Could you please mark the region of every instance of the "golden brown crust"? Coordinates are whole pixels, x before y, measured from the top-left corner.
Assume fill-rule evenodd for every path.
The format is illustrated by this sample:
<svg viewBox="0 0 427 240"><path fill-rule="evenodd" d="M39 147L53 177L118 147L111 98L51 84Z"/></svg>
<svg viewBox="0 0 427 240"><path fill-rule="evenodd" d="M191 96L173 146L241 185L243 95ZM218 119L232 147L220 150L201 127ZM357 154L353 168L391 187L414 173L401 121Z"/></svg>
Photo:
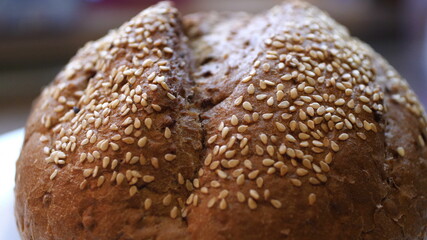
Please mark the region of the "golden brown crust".
<svg viewBox="0 0 427 240"><path fill-rule="evenodd" d="M182 23L176 9L167 3L161 3L142 12L128 23L99 40L88 44L77 54L38 99L28 122L24 146L17 165L16 186L16 215L22 239L321 239L425 239L427 225L426 125L423 109L405 81L385 61L366 45L349 36L347 31L319 10L305 3L289 1L255 17L244 13L204 13L185 16Z"/></svg>

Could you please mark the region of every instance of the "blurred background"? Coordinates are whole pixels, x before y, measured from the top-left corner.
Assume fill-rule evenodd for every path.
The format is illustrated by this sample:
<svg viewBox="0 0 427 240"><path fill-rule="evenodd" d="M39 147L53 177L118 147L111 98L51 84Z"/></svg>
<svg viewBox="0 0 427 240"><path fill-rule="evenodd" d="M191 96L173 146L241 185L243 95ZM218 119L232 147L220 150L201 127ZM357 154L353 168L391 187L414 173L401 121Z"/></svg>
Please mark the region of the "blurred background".
<svg viewBox="0 0 427 240"><path fill-rule="evenodd" d="M117 27L146 7L156 2L156 0L0 0L0 134L24 126L32 101L39 93L42 87L49 83L63 66L85 42L96 39L104 35L109 29ZM334 18L349 28L352 34L367 42L385 57L407 79L425 104L427 104L426 82L427 70L427 0L308 0L331 14ZM215 10L242 10L252 12L261 12L282 1L280 0L175 0L177 7L184 13Z"/></svg>

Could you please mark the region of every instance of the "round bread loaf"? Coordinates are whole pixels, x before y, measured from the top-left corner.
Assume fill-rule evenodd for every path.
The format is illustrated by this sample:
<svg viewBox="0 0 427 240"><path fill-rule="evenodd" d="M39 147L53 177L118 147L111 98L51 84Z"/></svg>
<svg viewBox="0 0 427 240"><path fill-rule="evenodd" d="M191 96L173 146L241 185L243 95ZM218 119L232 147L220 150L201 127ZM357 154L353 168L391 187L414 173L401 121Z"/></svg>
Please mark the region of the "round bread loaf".
<svg viewBox="0 0 427 240"><path fill-rule="evenodd" d="M25 143L17 164L16 183L16 219L22 239L216 239L288 239L297 240L318 239L427 239L427 179L426 122L423 109L405 80L374 51L350 35L346 30L321 11L305 3L288 1L260 15L240 13L198 13L182 17L170 3L160 3L145 10L124 25L99 40L86 44L43 92L35 103L26 128Z"/></svg>

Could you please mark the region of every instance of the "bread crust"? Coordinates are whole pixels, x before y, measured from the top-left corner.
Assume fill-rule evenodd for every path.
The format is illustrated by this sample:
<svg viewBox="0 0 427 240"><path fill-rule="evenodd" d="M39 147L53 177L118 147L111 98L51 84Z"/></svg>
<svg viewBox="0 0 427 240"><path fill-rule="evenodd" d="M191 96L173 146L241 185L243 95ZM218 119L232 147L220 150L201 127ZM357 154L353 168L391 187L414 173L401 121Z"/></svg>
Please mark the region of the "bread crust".
<svg viewBox="0 0 427 240"><path fill-rule="evenodd" d="M36 100L27 124L24 146L17 164L15 214L22 239L317 239L425 239L427 222L426 123L423 109L405 80L381 57L368 46L349 35L347 30L318 9L306 3L287 1L262 14L254 15L243 13L197 13L182 17L170 3L163 2L143 11L130 21L99 40L86 44Z"/></svg>

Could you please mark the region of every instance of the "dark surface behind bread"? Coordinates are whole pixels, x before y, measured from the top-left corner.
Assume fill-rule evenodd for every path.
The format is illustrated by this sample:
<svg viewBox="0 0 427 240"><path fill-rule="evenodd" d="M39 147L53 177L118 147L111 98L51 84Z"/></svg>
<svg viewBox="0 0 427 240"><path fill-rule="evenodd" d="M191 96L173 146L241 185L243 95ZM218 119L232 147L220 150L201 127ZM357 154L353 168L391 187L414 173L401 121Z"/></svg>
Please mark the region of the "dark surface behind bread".
<svg viewBox="0 0 427 240"><path fill-rule="evenodd" d="M16 188L16 210L17 222L23 239L425 239L427 221L425 123L422 107L404 80L379 56L364 44L350 37L346 30L316 8L304 3L286 2L263 14L253 16L243 13L202 13L181 17L173 7L164 3L146 10L118 30L95 42L86 44L37 100L27 125L24 147L17 165Z"/></svg>

